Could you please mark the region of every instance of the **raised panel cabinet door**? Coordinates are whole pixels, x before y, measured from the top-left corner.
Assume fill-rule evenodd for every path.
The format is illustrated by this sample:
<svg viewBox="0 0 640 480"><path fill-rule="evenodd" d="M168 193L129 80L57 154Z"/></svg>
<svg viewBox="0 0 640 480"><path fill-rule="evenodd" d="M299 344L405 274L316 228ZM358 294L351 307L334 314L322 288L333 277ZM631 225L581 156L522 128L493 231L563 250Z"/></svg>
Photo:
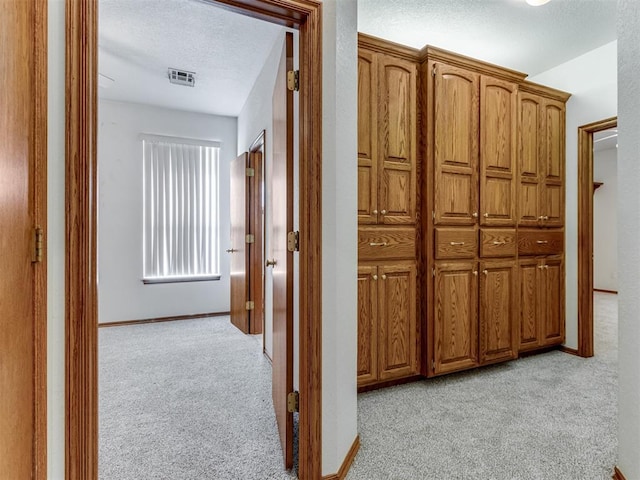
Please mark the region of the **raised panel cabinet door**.
<svg viewBox="0 0 640 480"><path fill-rule="evenodd" d="M417 152L416 139L417 117L417 65L412 62L381 54L378 59L378 93L377 98L378 122L379 182L378 223L391 224L409 224L415 222L416 212L416 172Z"/></svg>
<svg viewBox="0 0 640 480"><path fill-rule="evenodd" d="M564 264L561 256L555 256L553 257L547 257L543 262L543 281L545 296L544 306L545 306L544 316L542 317L543 335L543 345L556 345L564 342L565 334L564 299Z"/></svg>
<svg viewBox="0 0 640 480"><path fill-rule="evenodd" d="M433 76L433 117L434 139L433 145L434 171L434 225L473 225L477 223L478 211L478 175L479 137L479 74L463 69L436 62L429 62L429 70Z"/></svg>
<svg viewBox="0 0 640 480"><path fill-rule="evenodd" d="M518 353L518 341L516 305L517 298L516 263L512 261L504 261L480 262L480 363L487 363L509 360L516 358Z"/></svg>
<svg viewBox="0 0 640 480"><path fill-rule="evenodd" d="M540 96L524 92L518 92L518 159L517 163L519 180L518 203L518 226L538 226L540 222L542 198L542 187L541 182L545 152L543 100Z"/></svg>
<svg viewBox="0 0 640 480"><path fill-rule="evenodd" d="M374 382L378 379L377 364L377 338L378 334L377 317L377 292L378 274L376 266L365 266L359 265L358 270L357 292L358 296L358 338L357 377L359 386Z"/></svg>
<svg viewBox="0 0 640 480"><path fill-rule="evenodd" d="M542 276L540 266L543 264L534 258L527 258L518 262L519 316L519 351L525 351L537 348L542 345L541 334L542 336L542 329L539 320L542 314L543 309L541 305L543 292L541 291L540 280Z"/></svg>
<svg viewBox="0 0 640 480"><path fill-rule="evenodd" d="M549 227L562 227L564 223L564 200L565 194L564 190L565 174L565 105L561 102L546 100L544 109L545 115L545 132L546 146L545 159L543 203L541 209L543 220L542 225Z"/></svg>
<svg viewBox="0 0 640 480"><path fill-rule="evenodd" d="M516 222L516 162L517 140L517 86L512 83L482 75L480 84L480 224L486 226L514 226Z"/></svg>
<svg viewBox="0 0 640 480"><path fill-rule="evenodd" d="M378 159L377 150L378 146L377 123L377 56L373 53L359 48L358 57L358 208L358 224L375 224L378 220Z"/></svg>
<svg viewBox="0 0 640 480"><path fill-rule="evenodd" d="M416 301L416 264L412 260L390 264L378 265L379 331L378 344L379 380L385 380L412 375L419 373L419 368L417 354L417 343L418 337L416 321L417 306Z"/></svg>
<svg viewBox="0 0 640 480"><path fill-rule="evenodd" d="M477 287L478 267L476 262L462 262L440 263L436 262L435 273L434 313L433 364L434 374L441 374L471 368L478 366L478 316Z"/></svg>

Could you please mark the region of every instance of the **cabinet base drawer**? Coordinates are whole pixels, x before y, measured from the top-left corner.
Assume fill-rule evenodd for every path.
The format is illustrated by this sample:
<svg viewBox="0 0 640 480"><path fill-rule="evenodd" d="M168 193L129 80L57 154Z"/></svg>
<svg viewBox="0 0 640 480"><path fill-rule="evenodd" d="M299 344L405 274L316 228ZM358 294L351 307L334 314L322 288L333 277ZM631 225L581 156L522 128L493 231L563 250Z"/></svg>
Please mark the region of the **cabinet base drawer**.
<svg viewBox="0 0 640 480"><path fill-rule="evenodd" d="M517 239L515 229L492 229L482 228L480 234L480 256L485 257L515 257L517 250Z"/></svg>
<svg viewBox="0 0 640 480"><path fill-rule="evenodd" d="M416 249L415 245L416 237L416 228L406 227L361 227L358 230L358 260L365 260L395 259L404 258L414 258L416 254Z"/></svg>
<svg viewBox="0 0 640 480"><path fill-rule="evenodd" d="M564 252L564 231L528 230L519 230L518 235L518 251L519 255L541 255L560 254Z"/></svg>
<svg viewBox="0 0 640 480"><path fill-rule="evenodd" d="M477 231L473 228L444 228L440 227L435 229L435 258L439 260L442 259L457 259L474 258L477 254L478 250L477 237Z"/></svg>

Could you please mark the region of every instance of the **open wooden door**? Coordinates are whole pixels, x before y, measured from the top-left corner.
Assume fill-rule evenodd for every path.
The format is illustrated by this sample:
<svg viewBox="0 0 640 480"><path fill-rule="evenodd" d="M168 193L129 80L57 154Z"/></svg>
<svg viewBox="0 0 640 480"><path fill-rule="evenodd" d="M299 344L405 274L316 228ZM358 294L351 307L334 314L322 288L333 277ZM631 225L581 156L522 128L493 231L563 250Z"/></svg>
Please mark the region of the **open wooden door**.
<svg viewBox="0 0 640 480"><path fill-rule="evenodd" d="M249 290L247 271L248 261L248 252L246 246L247 210L246 196L247 192L247 176L246 172L248 159L248 153L244 153L231 162L230 173L230 218L231 226L230 230L231 244L227 252L230 256L230 311L232 324L245 333L249 333L249 317L247 307L248 294Z"/></svg>
<svg viewBox="0 0 640 480"><path fill-rule="evenodd" d="M270 244L270 261L272 265L273 283L273 343L272 366L272 393L274 406L283 452L285 468L290 469L293 465L293 414L287 410L287 395L293 391L293 253L287 249L287 234L293 230L293 92L287 89L287 71L293 70L293 34L287 33L279 66L273 94L273 154L269 192L270 200L268 204L271 211L269 224Z"/></svg>

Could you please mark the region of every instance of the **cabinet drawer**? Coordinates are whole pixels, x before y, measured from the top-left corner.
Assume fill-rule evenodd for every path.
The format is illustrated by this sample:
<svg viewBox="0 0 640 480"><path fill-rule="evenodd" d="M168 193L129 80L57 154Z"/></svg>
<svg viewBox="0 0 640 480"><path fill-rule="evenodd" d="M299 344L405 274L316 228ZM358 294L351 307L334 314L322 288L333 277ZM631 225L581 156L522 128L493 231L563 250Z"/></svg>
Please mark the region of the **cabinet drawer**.
<svg viewBox="0 0 640 480"><path fill-rule="evenodd" d="M464 258L474 258L477 254L478 249L477 240L477 231L472 228L435 228L435 259L441 259Z"/></svg>
<svg viewBox="0 0 640 480"><path fill-rule="evenodd" d="M517 238L515 229L481 229L480 236L480 256L485 257L512 257L516 255L517 249Z"/></svg>
<svg viewBox="0 0 640 480"><path fill-rule="evenodd" d="M415 228L405 227L360 227L358 231L358 256L359 260L372 260L402 258L415 258L416 253L415 248L415 239L416 233Z"/></svg>
<svg viewBox="0 0 640 480"><path fill-rule="evenodd" d="M518 233L518 251L519 255L540 255L559 254L564 252L564 231L520 230Z"/></svg>

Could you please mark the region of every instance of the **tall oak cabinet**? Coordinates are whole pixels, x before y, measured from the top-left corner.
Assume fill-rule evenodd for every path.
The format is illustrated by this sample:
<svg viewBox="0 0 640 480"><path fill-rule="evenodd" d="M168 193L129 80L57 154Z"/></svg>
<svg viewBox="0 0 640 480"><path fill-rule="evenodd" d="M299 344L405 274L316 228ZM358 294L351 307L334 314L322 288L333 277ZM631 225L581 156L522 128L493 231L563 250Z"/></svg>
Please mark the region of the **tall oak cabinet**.
<svg viewBox="0 0 640 480"><path fill-rule="evenodd" d="M428 46L419 51L360 34L359 38L358 129L358 208L359 237L358 308L358 386L368 388L418 375L433 376L516 358L520 353L560 344L564 341L564 120L567 94L526 81L524 74Z"/></svg>

